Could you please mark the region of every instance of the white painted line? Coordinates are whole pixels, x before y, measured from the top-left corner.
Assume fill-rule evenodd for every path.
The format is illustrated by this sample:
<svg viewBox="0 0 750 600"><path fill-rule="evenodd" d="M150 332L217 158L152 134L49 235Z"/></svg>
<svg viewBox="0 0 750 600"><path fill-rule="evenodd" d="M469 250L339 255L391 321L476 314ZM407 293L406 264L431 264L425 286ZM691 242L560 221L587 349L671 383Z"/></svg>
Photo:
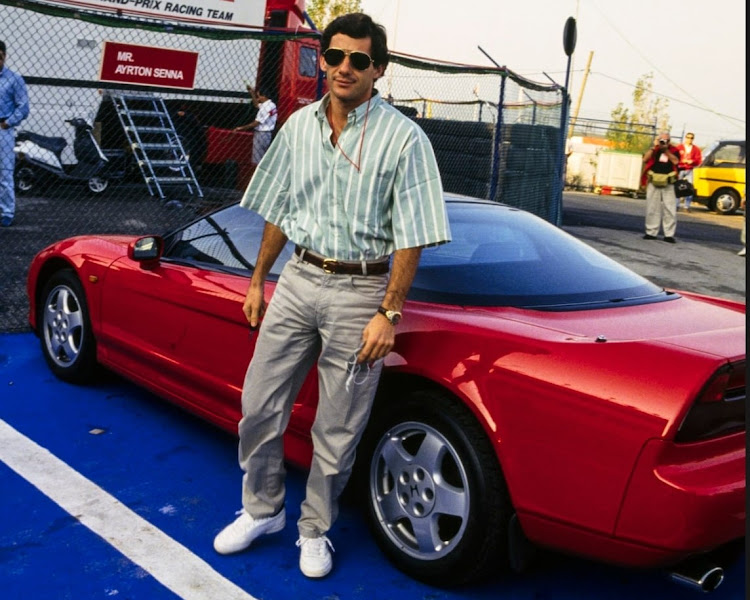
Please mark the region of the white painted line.
<svg viewBox="0 0 750 600"><path fill-rule="evenodd" d="M130 560L137 564L176 595L185 600L257 600L217 572L201 559L59 459L0 419L0 459L93 532L100 536Z"/></svg>

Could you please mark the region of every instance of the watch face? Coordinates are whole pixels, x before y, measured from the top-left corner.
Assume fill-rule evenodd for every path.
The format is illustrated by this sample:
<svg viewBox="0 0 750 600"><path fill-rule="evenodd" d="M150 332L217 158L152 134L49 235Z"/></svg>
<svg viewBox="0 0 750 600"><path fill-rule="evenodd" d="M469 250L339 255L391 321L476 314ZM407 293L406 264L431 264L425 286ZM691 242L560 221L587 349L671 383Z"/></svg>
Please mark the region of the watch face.
<svg viewBox="0 0 750 600"><path fill-rule="evenodd" d="M392 325L396 325L400 321L401 317L401 313L397 311L388 310L381 306L378 308L378 312L382 314Z"/></svg>

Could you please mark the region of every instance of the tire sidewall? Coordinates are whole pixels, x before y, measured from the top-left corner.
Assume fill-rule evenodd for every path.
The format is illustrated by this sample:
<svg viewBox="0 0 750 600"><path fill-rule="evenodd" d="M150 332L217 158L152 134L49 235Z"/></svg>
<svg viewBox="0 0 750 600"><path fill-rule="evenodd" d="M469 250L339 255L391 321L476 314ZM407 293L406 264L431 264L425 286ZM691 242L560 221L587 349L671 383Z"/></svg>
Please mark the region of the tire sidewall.
<svg viewBox="0 0 750 600"><path fill-rule="evenodd" d="M504 547L498 545L504 538L503 520L508 521L510 513L504 484L498 483L502 478L498 464L486 464L476 447L477 441L486 441L486 437L477 423L467 431L468 419L458 422L441 398L417 392L410 395L406 401L389 405L389 410L375 415L364 439L363 458L358 474L360 492L366 504L366 518L378 546L398 568L419 580L435 585L456 585L483 575L486 570L480 563L478 552L487 553L487 536L496 536L495 550ZM374 452L381 440L391 428L405 422L421 423L438 431L454 448L466 473L470 510L465 529L460 540L449 554L433 560L420 560L400 550L392 539L385 533L373 501L374 490L370 489L370 473ZM495 566L503 562L499 556L487 556Z"/></svg>

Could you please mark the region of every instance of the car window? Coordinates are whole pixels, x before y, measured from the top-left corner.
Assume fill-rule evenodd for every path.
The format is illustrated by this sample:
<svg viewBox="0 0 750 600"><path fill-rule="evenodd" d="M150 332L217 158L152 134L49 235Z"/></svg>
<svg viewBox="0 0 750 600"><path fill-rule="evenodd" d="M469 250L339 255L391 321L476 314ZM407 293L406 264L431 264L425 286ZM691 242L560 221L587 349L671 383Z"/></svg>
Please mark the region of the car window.
<svg viewBox="0 0 750 600"><path fill-rule="evenodd" d="M248 271L252 270L260 247L265 221L256 213L243 208L238 205L234 205L203 218L168 236L165 241L165 259L188 260L203 264ZM271 270L270 275L278 276L281 269L293 252L293 245L287 244Z"/></svg>
<svg viewBox="0 0 750 600"><path fill-rule="evenodd" d="M318 69L318 60L317 49L314 47L304 46L300 46L299 51L299 75L307 77L316 77Z"/></svg>
<svg viewBox="0 0 750 600"><path fill-rule="evenodd" d="M746 165L746 155L745 146L742 144L731 142L721 143L714 149L710 152L703 166L731 168L744 168Z"/></svg>
<svg viewBox="0 0 750 600"><path fill-rule="evenodd" d="M425 301L477 306L512 306L551 309L577 309L595 304L606 305L649 301L667 298L662 289L542 219L520 210L493 204L448 202L448 213L453 239L450 243L423 250L419 268L410 292L410 298Z"/></svg>

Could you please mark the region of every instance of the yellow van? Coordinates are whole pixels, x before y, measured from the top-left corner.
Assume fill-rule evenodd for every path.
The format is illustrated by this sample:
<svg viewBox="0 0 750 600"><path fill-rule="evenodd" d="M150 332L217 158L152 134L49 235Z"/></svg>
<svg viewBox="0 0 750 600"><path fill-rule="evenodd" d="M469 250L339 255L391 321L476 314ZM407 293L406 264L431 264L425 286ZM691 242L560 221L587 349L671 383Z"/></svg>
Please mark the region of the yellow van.
<svg viewBox="0 0 750 600"><path fill-rule="evenodd" d="M746 141L728 140L723 140L716 143L705 152L701 165L693 170L693 183L695 190L693 200L705 205L711 210L721 214L733 214L739 208L741 197L745 195L746 175Z"/></svg>

